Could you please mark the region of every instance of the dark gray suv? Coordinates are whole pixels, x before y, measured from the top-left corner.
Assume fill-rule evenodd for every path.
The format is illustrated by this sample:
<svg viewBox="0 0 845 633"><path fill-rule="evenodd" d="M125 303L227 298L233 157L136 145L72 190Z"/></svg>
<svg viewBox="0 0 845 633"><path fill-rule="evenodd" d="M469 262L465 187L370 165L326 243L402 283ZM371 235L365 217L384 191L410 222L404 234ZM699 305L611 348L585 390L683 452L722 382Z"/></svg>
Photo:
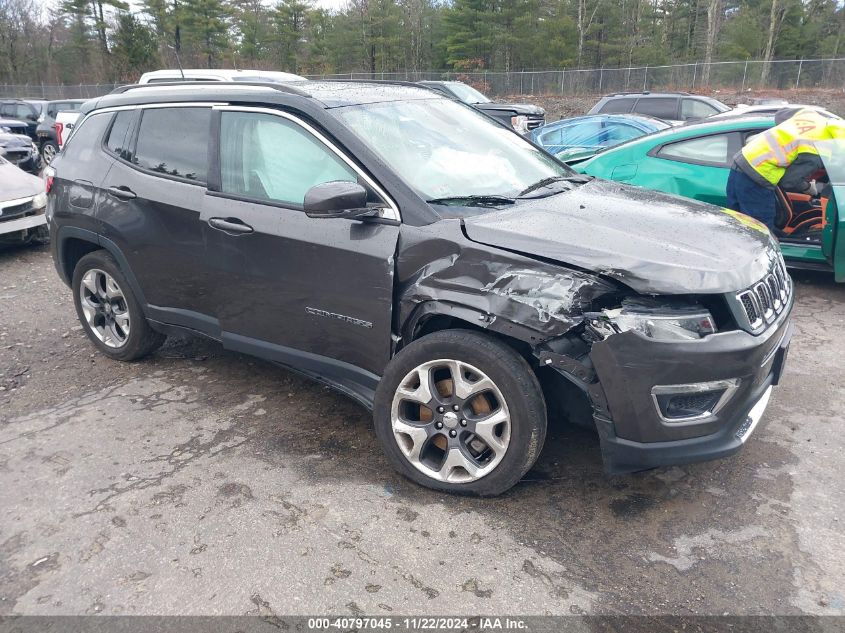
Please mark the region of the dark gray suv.
<svg viewBox="0 0 845 633"><path fill-rule="evenodd" d="M698 120L729 111L730 107L713 98L685 93L669 93L636 92L632 93L618 93L603 97L590 109L589 114L619 114L632 113L650 116L672 122L682 122Z"/></svg>
<svg viewBox="0 0 845 633"><path fill-rule="evenodd" d="M578 175L515 133L467 106L424 89L390 84L316 81L303 85L181 85L125 88L83 106L83 118L48 172L52 251L58 273L72 289L78 316L94 346L113 360L134 360L154 351L169 333L189 332L220 341L224 347L278 362L330 385L373 410L375 431L394 467L416 482L444 491L496 495L516 484L541 454L549 415L597 429L607 470L621 472L724 456L739 450L754 429L781 374L791 334L792 287L774 239L765 228L705 204ZM752 322L754 305L765 306L763 328Z"/></svg>

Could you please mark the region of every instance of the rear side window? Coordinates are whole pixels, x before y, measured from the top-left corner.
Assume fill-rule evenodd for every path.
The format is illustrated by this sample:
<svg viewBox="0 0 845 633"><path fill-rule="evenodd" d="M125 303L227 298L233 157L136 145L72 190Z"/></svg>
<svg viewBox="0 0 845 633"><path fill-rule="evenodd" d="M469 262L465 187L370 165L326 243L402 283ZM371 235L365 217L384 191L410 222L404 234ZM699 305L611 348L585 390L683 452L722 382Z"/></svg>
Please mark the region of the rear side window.
<svg viewBox="0 0 845 633"><path fill-rule="evenodd" d="M206 182L208 163L208 144L211 115L211 108L201 107L181 108L152 108L144 110L142 115L135 152L132 162L142 168L170 176L198 182Z"/></svg>
<svg viewBox="0 0 845 633"><path fill-rule="evenodd" d="M617 99L611 99L606 102L599 111L602 113L626 113L630 112L636 100L635 98L619 98Z"/></svg>
<svg viewBox="0 0 845 633"><path fill-rule="evenodd" d="M306 191L315 185L332 181L357 182L357 174L318 139L299 125L278 116L246 112L223 112L221 121L220 154L222 192L302 207Z"/></svg>
<svg viewBox="0 0 845 633"><path fill-rule="evenodd" d="M660 157L692 163L708 164L720 166L728 164L728 135L722 134L682 141L665 146L656 154Z"/></svg>
<svg viewBox="0 0 845 633"><path fill-rule="evenodd" d="M115 117L106 141L106 146L108 151L126 160L131 160L129 129L135 112L131 110L124 110L117 113Z"/></svg>
<svg viewBox="0 0 845 633"><path fill-rule="evenodd" d="M692 119L705 118L717 114L718 110L708 103L695 99L682 99L682 105L681 118L685 120Z"/></svg>
<svg viewBox="0 0 845 633"><path fill-rule="evenodd" d="M93 159L95 150L100 147L101 140L112 118L110 113L92 114L84 119L74 130L71 136L63 148L62 155L65 161L76 161L83 162Z"/></svg>
<svg viewBox="0 0 845 633"><path fill-rule="evenodd" d="M671 97L646 97L640 98L635 108L635 112L664 119L675 119L677 116L678 99Z"/></svg>

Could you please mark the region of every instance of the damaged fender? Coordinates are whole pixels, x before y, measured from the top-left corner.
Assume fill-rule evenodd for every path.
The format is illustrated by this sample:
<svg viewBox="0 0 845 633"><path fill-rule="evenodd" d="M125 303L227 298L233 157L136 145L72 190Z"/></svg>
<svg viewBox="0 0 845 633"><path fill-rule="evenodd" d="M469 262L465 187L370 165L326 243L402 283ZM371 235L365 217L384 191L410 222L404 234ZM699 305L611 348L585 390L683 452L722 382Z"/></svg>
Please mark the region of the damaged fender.
<svg viewBox="0 0 845 633"><path fill-rule="evenodd" d="M455 237L461 230L460 220L447 220L433 225L402 230L396 264L397 276L398 330L405 342L410 341L427 318L436 314L460 319L528 343L532 347L565 334L584 320L583 313L603 303L600 298L619 293L620 287L593 274L541 261Z"/></svg>

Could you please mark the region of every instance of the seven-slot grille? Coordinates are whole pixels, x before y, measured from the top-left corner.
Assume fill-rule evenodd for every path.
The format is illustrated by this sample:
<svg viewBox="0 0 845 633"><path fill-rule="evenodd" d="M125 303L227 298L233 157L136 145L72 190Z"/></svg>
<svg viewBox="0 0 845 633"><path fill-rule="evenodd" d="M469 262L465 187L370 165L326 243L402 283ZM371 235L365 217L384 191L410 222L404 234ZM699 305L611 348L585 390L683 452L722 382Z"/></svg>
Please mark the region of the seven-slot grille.
<svg viewBox="0 0 845 633"><path fill-rule="evenodd" d="M756 332L775 320L788 304L792 290L792 285L784 264L782 257L778 257L770 271L764 278L746 290L739 292L736 296L742 308L742 315L745 319L744 328Z"/></svg>

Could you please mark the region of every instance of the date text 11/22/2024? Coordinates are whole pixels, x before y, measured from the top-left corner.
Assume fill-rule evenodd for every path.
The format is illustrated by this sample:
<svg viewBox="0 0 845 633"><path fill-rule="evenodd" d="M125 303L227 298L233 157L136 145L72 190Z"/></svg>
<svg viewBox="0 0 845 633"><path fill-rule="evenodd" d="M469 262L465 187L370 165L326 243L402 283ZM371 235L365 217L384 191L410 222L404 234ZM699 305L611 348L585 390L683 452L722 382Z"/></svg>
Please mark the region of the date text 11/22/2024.
<svg viewBox="0 0 845 633"><path fill-rule="evenodd" d="M366 617L308 618L308 630L384 630L394 629L406 631L427 631L431 630L460 631L471 629L477 631L510 630L527 630L527 623L519 618L497 617L428 617L420 616L395 618L389 617Z"/></svg>

